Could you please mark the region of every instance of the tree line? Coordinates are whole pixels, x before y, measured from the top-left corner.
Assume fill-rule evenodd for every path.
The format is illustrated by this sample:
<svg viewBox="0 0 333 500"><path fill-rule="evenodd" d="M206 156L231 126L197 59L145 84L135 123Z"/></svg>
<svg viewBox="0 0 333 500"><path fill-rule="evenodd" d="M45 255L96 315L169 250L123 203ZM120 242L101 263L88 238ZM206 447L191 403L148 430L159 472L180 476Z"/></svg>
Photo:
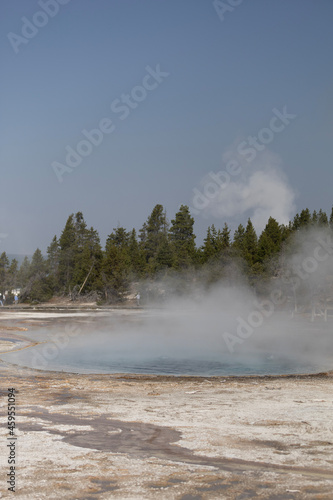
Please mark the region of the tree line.
<svg viewBox="0 0 333 500"><path fill-rule="evenodd" d="M236 272L240 272L254 285L262 278L270 278L278 273L278 257L290 240L292 235L301 229L313 227L333 228L333 208L330 217L322 210L312 212L308 209L301 210L288 225L281 225L271 216L263 231L258 236L250 218L245 226L240 224L231 238L231 231L226 223L222 228L216 228L214 224L209 226L203 244L198 248L195 243L196 237L193 230L194 220L187 205L182 205L169 223L163 205L157 204L137 234L135 229L128 231L119 225L107 238L105 248L102 248L98 232L92 227L88 228L81 211L70 215L60 236L55 236L48 247L46 257L38 247L30 260L25 256L21 266L15 258L10 262L5 252L0 255L0 292L7 293L8 302L13 301L12 290L20 288L20 301L36 303L48 300L55 296L69 296L73 299L83 296L93 296L102 303L110 303L123 300L133 284L147 280L152 283L162 277L182 276L185 284L190 285L193 281L193 276L208 285L216 280L234 280Z"/></svg>

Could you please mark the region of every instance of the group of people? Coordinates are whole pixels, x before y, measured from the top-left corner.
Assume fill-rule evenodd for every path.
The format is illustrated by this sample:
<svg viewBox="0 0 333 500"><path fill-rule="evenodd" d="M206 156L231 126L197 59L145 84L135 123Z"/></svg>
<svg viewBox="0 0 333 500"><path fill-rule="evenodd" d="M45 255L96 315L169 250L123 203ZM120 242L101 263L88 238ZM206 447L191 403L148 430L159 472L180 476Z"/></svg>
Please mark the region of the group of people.
<svg viewBox="0 0 333 500"><path fill-rule="evenodd" d="M0 306L3 307L6 301L6 296L0 292ZM18 297L16 293L14 296L14 304L17 305L18 301Z"/></svg>

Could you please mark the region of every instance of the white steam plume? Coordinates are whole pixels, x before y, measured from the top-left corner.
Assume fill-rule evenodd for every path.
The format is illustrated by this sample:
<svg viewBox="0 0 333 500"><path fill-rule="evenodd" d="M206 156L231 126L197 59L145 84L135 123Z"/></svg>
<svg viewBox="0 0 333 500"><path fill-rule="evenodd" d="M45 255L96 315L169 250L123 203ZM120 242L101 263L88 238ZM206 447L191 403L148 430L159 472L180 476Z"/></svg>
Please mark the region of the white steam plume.
<svg viewBox="0 0 333 500"><path fill-rule="evenodd" d="M294 202L296 194L290 185L286 175L282 169L282 162L276 155L266 150L255 158L250 164L240 154L230 151L222 156L226 164L231 161L238 165L240 172L236 175L229 175L230 180L220 187L214 196L210 197L209 201L203 209L204 215L208 217L226 218L239 217L243 215L250 217L257 231L261 231L265 226L270 216L274 217L280 224L287 224L295 210ZM212 176L207 175L202 181L202 188L212 182Z"/></svg>

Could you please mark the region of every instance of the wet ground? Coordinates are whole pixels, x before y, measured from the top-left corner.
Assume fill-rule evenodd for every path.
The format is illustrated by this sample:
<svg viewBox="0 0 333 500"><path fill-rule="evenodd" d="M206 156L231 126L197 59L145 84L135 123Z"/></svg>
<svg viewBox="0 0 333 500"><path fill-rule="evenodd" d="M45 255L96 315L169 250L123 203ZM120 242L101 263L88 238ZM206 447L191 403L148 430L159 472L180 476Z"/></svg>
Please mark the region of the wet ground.
<svg viewBox="0 0 333 500"><path fill-rule="evenodd" d="M7 388L16 388L17 480L15 498L24 499L157 499L185 500L204 499L331 499L333 488L333 372L313 376L255 377L190 377L118 375L84 375L48 372L10 365L7 354L6 361L0 361L0 393L2 404L7 405ZM0 323L0 335L8 342L12 338L37 342L39 328L64 322L44 315L37 318L7 318ZM0 488L3 498L8 496L5 477L8 467L6 446L8 431L3 420L0 437L2 478ZM27 332L10 330L6 328L28 328ZM91 321L83 316L74 321Z"/></svg>

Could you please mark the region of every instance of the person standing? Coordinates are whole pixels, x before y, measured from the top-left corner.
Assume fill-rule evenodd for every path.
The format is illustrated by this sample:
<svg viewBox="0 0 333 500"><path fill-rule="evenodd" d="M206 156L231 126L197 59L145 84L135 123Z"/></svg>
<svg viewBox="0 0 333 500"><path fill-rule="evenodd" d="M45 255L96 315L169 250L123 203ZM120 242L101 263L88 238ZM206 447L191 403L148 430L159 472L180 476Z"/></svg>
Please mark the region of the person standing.
<svg viewBox="0 0 333 500"><path fill-rule="evenodd" d="M15 294L14 299L15 306L16 306L18 302L18 298L17 294Z"/></svg>

